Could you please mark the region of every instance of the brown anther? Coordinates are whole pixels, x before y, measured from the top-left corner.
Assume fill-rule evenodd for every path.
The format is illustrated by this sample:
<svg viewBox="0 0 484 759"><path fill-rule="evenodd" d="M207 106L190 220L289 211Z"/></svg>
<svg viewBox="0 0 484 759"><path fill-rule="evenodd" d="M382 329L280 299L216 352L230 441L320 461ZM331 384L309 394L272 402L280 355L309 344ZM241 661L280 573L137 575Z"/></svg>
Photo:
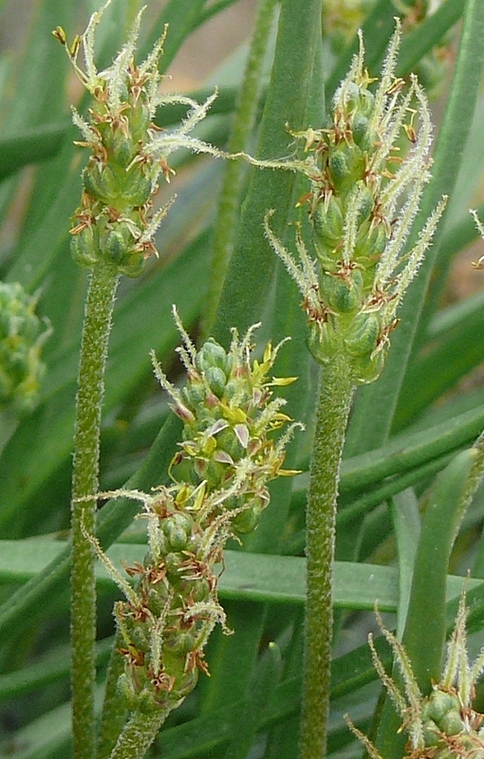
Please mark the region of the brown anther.
<svg viewBox="0 0 484 759"><path fill-rule="evenodd" d="M139 574L144 574L145 570L144 566L139 562L134 562L134 565L128 566L122 561L122 565L125 571L130 577L134 577Z"/></svg>
<svg viewBox="0 0 484 759"><path fill-rule="evenodd" d="M198 650L190 651L187 655L185 665L185 672L191 671L196 668L204 672L208 676L210 676L209 670L207 665L203 658L204 656L203 652Z"/></svg>
<svg viewBox="0 0 484 759"><path fill-rule="evenodd" d="M150 674L150 679L151 683L156 690L163 691L168 693L172 691L175 684L175 677L171 676L164 672L161 672L156 675L154 674Z"/></svg>

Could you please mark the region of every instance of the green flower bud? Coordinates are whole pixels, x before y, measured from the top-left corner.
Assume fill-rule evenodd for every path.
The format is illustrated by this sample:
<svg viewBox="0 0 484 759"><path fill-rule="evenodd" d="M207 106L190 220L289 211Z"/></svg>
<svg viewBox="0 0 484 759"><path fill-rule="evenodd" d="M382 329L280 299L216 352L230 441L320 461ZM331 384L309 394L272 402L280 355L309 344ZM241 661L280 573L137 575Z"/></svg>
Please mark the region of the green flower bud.
<svg viewBox="0 0 484 759"><path fill-rule="evenodd" d="M191 531L193 527L193 520L186 514L178 512L164 520L162 525L162 529L168 541L171 551L181 551L186 548Z"/></svg>
<svg viewBox="0 0 484 759"><path fill-rule="evenodd" d="M90 268L99 262L99 250L97 236L90 225L84 227L78 232L71 235L70 244L70 248L71 254L75 262L84 267Z"/></svg>
<svg viewBox="0 0 484 759"><path fill-rule="evenodd" d="M344 342L345 347L349 355L353 357L357 357L370 355L376 348L378 339L380 335L380 322L377 314L373 313L361 313L355 317L345 335Z"/></svg>
<svg viewBox="0 0 484 759"><path fill-rule="evenodd" d="M388 236L384 224L380 223L373 226L364 225L358 235L356 241L354 253L354 260L362 265L368 272L369 276L364 278L370 285L374 279L374 267L383 253L388 242Z"/></svg>
<svg viewBox="0 0 484 759"><path fill-rule="evenodd" d="M217 434L217 444L219 448L227 452L234 461L238 461L247 452L241 441L240 436L238 436L234 428L228 427Z"/></svg>
<svg viewBox="0 0 484 759"><path fill-rule="evenodd" d="M164 653L168 650L176 654L186 655L197 648L198 638L196 631L190 630L185 631L181 630L177 630L173 636L169 637L167 636L163 647Z"/></svg>
<svg viewBox="0 0 484 759"><path fill-rule="evenodd" d="M165 557L165 563L167 574L171 582L176 582L179 578L181 573L183 573L183 569L181 566L186 558L183 553L177 552L168 552Z"/></svg>
<svg viewBox="0 0 484 759"><path fill-rule="evenodd" d="M328 305L330 309L344 314L353 312L361 308L363 301L363 277L360 269L354 269L346 275L330 274L322 273L320 277L320 293L323 300Z"/></svg>
<svg viewBox="0 0 484 759"><path fill-rule="evenodd" d="M145 142L147 138L148 133L147 131L151 124L150 112L148 107L137 102L135 106L130 109L129 116L129 122L133 143L136 144L139 142Z"/></svg>
<svg viewBox="0 0 484 759"><path fill-rule="evenodd" d="M459 698L454 694L437 689L432 691L424 708L423 717L424 719L428 718L439 725L441 720L448 712L459 708Z"/></svg>
<svg viewBox="0 0 484 759"><path fill-rule="evenodd" d="M369 218L375 203L373 194L364 182L360 181L355 185L354 192L358 194L358 199L357 222L359 226L361 225Z"/></svg>
<svg viewBox="0 0 484 759"><path fill-rule="evenodd" d="M128 172L124 172L124 174L118 183L118 193L116 203L116 207L121 210L131 207L135 208L139 208L145 205L149 200L154 190L152 182L138 165L134 165Z"/></svg>
<svg viewBox="0 0 484 759"><path fill-rule="evenodd" d="M423 730L423 735L425 747L429 747L429 748L438 746L440 742L440 731L436 724L432 720L428 720L424 723Z"/></svg>
<svg viewBox="0 0 484 759"><path fill-rule="evenodd" d="M125 134L120 129L114 130L110 124L103 122L98 128L102 136L102 141L108 155L108 160L126 168L135 156L135 144L130 136Z"/></svg>
<svg viewBox="0 0 484 759"><path fill-rule="evenodd" d="M125 629L133 646L139 651L143 653L148 653L150 648L149 631L145 622L136 621L129 617L127 617L125 621Z"/></svg>
<svg viewBox="0 0 484 759"><path fill-rule="evenodd" d="M365 167L365 163L363 154L357 146L350 148L346 146L331 150L328 161L328 167L333 186L337 193L344 193L353 188L358 181L363 178Z"/></svg>
<svg viewBox="0 0 484 759"><path fill-rule="evenodd" d="M351 126L354 143L364 150L371 146L371 138L375 136L370 134L368 118L361 112L357 112L353 118Z"/></svg>
<svg viewBox="0 0 484 759"><path fill-rule="evenodd" d="M342 149L333 151L330 155L328 164L334 186L340 191L345 185L352 183L352 172L348 160L347 149Z"/></svg>
<svg viewBox="0 0 484 759"><path fill-rule="evenodd" d="M189 592L191 597L195 603L203 602L208 600L210 593L210 585L207 579L202 577L190 581Z"/></svg>
<svg viewBox="0 0 484 759"><path fill-rule="evenodd" d="M326 245L334 247L342 238L344 223L340 202L332 195L322 202L318 203L314 212L311 218L316 236L318 240Z"/></svg>
<svg viewBox="0 0 484 759"><path fill-rule="evenodd" d="M260 516L261 511L260 506L254 505L247 508L235 516L233 520L233 528L236 533L245 534L252 532L257 526Z"/></svg>
<svg viewBox="0 0 484 759"><path fill-rule="evenodd" d="M309 322L309 331L307 341L308 348L314 358L318 363L325 364L329 363L337 351L339 346L339 342L331 323L327 322L320 323L314 322Z"/></svg>
<svg viewBox="0 0 484 759"><path fill-rule="evenodd" d="M158 582L148 587L147 600L147 607L154 616L159 616L164 612L168 598L168 589L162 582Z"/></svg>
<svg viewBox="0 0 484 759"><path fill-rule="evenodd" d="M227 355L225 350L213 338L209 338L200 349L197 353L195 360L195 366L202 372L203 372L210 368L215 367L219 368L225 373L227 369Z"/></svg>
<svg viewBox="0 0 484 759"><path fill-rule="evenodd" d="M219 398L223 396L227 379L223 370L215 366L206 369L204 373L205 378L212 392Z"/></svg>
<svg viewBox="0 0 484 759"><path fill-rule="evenodd" d="M460 733L464 730L464 723L460 713L460 709L453 709L448 712L440 719L439 724L440 729L447 735L456 735Z"/></svg>
<svg viewBox="0 0 484 759"><path fill-rule="evenodd" d="M113 179L110 167L106 166L102 167L97 161L90 161L82 173L82 179L85 190L95 199L106 205L110 205L116 196L116 185Z"/></svg>

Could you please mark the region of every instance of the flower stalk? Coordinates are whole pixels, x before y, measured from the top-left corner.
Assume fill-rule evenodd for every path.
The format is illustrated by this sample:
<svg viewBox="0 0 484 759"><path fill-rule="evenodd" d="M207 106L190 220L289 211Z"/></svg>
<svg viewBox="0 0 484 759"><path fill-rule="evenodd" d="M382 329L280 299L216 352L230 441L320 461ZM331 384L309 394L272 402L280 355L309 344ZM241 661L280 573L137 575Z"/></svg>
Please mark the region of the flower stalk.
<svg viewBox="0 0 484 759"><path fill-rule="evenodd" d="M336 512L340 466L345 432L355 384L351 369L343 356L337 355L333 363L322 372L310 473L306 526L307 587L305 624L306 630L303 671L303 702L301 720L301 759L325 756L330 684L330 670L333 616L332 599Z"/></svg>
<svg viewBox="0 0 484 759"><path fill-rule="evenodd" d="M99 264L91 271L82 337L78 383L72 486L72 511L71 515L73 552L71 582L72 699L73 737L76 756L91 759L94 754L95 730L94 705L96 609L94 570L94 554L85 533L95 534L96 499L92 495L98 488L101 411L104 388L104 372L114 299L118 277L111 267Z"/></svg>

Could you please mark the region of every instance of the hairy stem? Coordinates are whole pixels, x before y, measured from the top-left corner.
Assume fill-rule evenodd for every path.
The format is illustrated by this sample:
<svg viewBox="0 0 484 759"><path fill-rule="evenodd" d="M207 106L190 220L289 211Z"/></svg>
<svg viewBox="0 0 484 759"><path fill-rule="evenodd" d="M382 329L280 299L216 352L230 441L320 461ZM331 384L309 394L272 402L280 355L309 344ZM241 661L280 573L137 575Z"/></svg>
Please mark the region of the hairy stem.
<svg viewBox="0 0 484 759"><path fill-rule="evenodd" d="M310 472L310 481L307 514L307 534L306 543L307 565L307 586L301 734L301 759L321 759L325 754L330 685L330 671L333 615L332 610L332 568L334 557L336 507L341 456L354 385L351 369L346 358L339 353L322 373Z"/></svg>
<svg viewBox="0 0 484 759"><path fill-rule="evenodd" d="M170 710L158 712L154 714L145 714L138 712L134 713L121 734L116 745L111 754L110 759L142 759L146 752L153 742L160 728L168 715Z"/></svg>
<svg viewBox="0 0 484 759"><path fill-rule="evenodd" d="M127 709L124 699L119 698L118 683L119 678L124 671L124 659L119 650L123 644L122 634L118 628L116 634L106 679L104 702L100 721L96 755L96 759L107 759L113 749L125 723L127 715Z"/></svg>
<svg viewBox="0 0 484 759"><path fill-rule="evenodd" d="M83 328L78 383L72 490L72 542L73 550L71 584L71 643L72 647L73 749L74 759L91 759L94 755L95 731L94 706L96 612L94 560L90 543L87 536L95 533L95 497L84 500L87 496L93 496L98 489L101 408L104 386L104 372L114 299L118 279L110 267L100 264L91 270Z"/></svg>

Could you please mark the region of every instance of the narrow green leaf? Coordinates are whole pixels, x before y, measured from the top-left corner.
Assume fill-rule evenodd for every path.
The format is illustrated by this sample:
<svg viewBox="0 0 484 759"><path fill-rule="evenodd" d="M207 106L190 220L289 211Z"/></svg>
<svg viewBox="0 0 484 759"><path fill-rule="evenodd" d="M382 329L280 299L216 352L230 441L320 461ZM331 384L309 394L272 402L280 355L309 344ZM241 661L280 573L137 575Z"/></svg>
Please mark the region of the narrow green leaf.
<svg viewBox="0 0 484 759"><path fill-rule="evenodd" d="M226 550L224 554L224 569L220 581L220 596L227 600L259 603L302 604L305 599L305 559L301 557L283 556ZM334 603L337 608L373 610L377 598L380 611L396 611L399 592L398 572L395 568L369 564L348 562L335 562ZM0 583L24 583L44 572L49 563L65 555L65 543L47 538L35 538L26 540L0 541ZM108 556L122 572L123 563L128 566L142 561L147 549L146 545L119 543L109 547ZM104 567L98 563L96 570L96 575L99 587L112 590L114 583ZM448 577L448 598L460 594L462 578ZM469 580L471 589L484 584L477 580ZM101 523L101 538L106 527Z"/></svg>
<svg viewBox="0 0 484 759"><path fill-rule="evenodd" d="M245 708L238 712L233 723L231 740L223 759L246 759L252 745L257 732L262 725L270 702L278 682L281 668L281 652L276 643L270 642L266 650L260 658L251 681L250 696L245 703Z"/></svg>
<svg viewBox="0 0 484 759"><path fill-rule="evenodd" d="M426 345L421 356L410 365L403 384L394 421L394 429L400 429L415 419L446 392L455 386L457 382L481 364L484 358L484 344L482 340L484 325L484 296L480 293L450 309L451 313L441 315L433 329L440 332L439 339Z"/></svg>
<svg viewBox="0 0 484 759"><path fill-rule="evenodd" d="M418 503L414 491L410 488L394 496L392 503L392 512L394 528L397 544L399 576L399 598L397 616L397 637L401 639L405 625L410 597L413 570L418 543L420 536L421 523Z"/></svg>
<svg viewBox="0 0 484 759"><path fill-rule="evenodd" d="M464 10L464 2L460 0L445 0L434 13L428 15L424 22L408 32L403 38L397 71L397 75L402 76L408 75L425 55L436 45L441 41L444 36L461 17Z"/></svg>
<svg viewBox="0 0 484 759"><path fill-rule="evenodd" d="M50 123L45 126L41 126L12 137L0 140L0 182L12 174L30 163L34 163L54 157L60 151L63 139L67 136L68 126L63 123Z"/></svg>
<svg viewBox="0 0 484 759"><path fill-rule="evenodd" d="M446 581L450 554L466 508L477 484L474 475L477 466L481 465L482 451L479 445L458 455L437 479L429 495L416 556L408 613L402 642L412 664L412 668L421 692L425 695L429 693L433 682L440 682L446 630ZM388 757L398 757L403 747L403 736L397 734L399 720L388 699L383 711L377 746Z"/></svg>
<svg viewBox="0 0 484 759"><path fill-rule="evenodd" d="M287 222L294 180L293 172L251 168L251 177L227 279L222 294L214 334L216 338L225 341L231 327L236 326L242 333L261 316L270 293L276 258L264 236L263 219L268 209L275 208L274 231L282 237ZM259 141L256 153L258 159L279 158L287 155L293 138L288 134L286 124L295 130L302 128L310 84L313 64L320 26L321 0L309 0L302 14L297 0L282 0L275 55L259 136Z"/></svg>

